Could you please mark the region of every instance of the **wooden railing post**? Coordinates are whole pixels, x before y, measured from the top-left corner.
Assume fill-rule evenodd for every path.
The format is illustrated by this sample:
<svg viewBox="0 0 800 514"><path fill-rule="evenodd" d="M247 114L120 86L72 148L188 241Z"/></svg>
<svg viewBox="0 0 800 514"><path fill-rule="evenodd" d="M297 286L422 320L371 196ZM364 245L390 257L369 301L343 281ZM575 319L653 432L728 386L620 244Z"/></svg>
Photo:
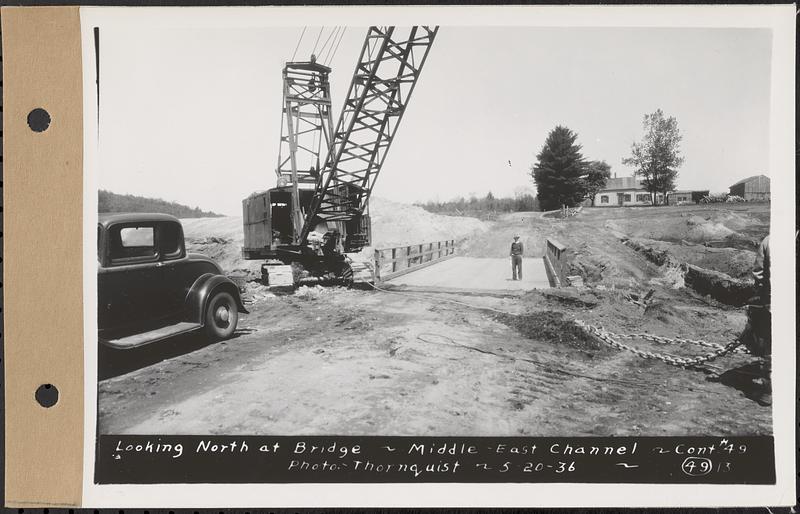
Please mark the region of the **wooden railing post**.
<svg viewBox="0 0 800 514"><path fill-rule="evenodd" d="M561 243L547 237L546 242L546 252L545 256L551 267L553 272L556 276L555 278L557 287L560 287L566 283L566 275L569 269L566 259L566 247Z"/></svg>
<svg viewBox="0 0 800 514"><path fill-rule="evenodd" d="M374 249L375 271L375 281L389 280L393 277L407 273L418 267L425 267L439 260L445 259L455 254L455 239L411 245L403 247L383 248ZM391 250L391 260L387 255ZM391 263L391 267L387 265L387 259ZM405 266L401 265L404 260Z"/></svg>

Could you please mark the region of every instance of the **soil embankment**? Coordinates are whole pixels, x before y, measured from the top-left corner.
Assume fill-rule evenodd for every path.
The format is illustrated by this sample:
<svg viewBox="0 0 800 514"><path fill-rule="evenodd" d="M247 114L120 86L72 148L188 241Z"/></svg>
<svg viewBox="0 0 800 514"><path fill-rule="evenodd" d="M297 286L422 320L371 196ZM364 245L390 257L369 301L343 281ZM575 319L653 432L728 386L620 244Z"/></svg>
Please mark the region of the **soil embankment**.
<svg viewBox="0 0 800 514"><path fill-rule="evenodd" d="M573 254L572 273L583 277L585 284L609 287L641 287L645 284L657 284L683 287L683 270L675 270L678 265L690 265L728 276L732 282L750 281L758 244L769 231L769 204L723 204L648 208L585 208L579 216L562 220L540 220L548 225L545 230L553 237L569 248ZM724 295L716 295L716 299L724 301Z"/></svg>

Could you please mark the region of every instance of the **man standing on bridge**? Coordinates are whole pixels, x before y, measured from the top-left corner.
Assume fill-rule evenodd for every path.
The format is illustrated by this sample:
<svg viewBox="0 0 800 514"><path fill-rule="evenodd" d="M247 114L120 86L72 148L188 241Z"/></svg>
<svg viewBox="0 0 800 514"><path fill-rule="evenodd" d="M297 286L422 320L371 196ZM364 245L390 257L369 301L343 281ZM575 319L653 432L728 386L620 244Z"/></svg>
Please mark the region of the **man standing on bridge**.
<svg viewBox="0 0 800 514"><path fill-rule="evenodd" d="M511 258L513 280L522 280L522 260L524 251L523 244L520 240L520 236L515 234L514 240L511 244L510 254Z"/></svg>

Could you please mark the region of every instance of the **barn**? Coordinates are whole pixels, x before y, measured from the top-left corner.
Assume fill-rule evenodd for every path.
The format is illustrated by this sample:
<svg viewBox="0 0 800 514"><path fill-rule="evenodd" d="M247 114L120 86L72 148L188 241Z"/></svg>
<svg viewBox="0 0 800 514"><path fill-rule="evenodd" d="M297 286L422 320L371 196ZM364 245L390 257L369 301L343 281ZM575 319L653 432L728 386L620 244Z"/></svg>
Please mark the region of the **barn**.
<svg viewBox="0 0 800 514"><path fill-rule="evenodd" d="M770 201L770 178L762 174L749 177L741 180L729 187L729 194L739 196L743 198L747 201Z"/></svg>

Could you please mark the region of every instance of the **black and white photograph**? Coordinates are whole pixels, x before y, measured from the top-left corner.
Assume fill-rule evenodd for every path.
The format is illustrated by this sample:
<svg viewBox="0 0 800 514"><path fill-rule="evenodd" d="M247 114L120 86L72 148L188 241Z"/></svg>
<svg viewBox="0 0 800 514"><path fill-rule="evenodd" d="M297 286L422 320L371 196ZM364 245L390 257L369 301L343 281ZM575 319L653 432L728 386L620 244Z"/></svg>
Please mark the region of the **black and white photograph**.
<svg viewBox="0 0 800 514"><path fill-rule="evenodd" d="M214 9L164 16L99 9L82 11L87 202L96 198L96 217L86 220L85 244L96 244L96 281L87 286L97 333L85 334L92 380L94 487L124 484L414 482L776 484L777 420L790 417L794 366L794 346L778 327L772 306L793 293L779 264L793 263L793 206L780 204L781 192L793 184L791 156L777 159L775 112L792 107L776 95L776 31L766 23L661 23L600 20L540 24L523 8L520 22L476 18L447 24L447 15L383 15L379 9L350 17L317 7L305 23L302 8L275 18L244 8L215 20Z"/></svg>

